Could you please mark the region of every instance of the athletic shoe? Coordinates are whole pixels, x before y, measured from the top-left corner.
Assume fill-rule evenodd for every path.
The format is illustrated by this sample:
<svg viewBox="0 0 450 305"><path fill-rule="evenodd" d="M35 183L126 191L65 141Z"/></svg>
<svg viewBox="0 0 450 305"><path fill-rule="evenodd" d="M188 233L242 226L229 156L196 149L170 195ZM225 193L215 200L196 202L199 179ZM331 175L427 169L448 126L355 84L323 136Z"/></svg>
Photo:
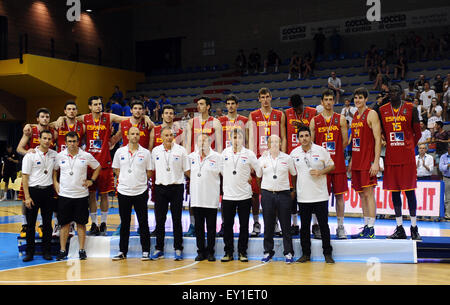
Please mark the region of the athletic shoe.
<svg viewBox="0 0 450 305"><path fill-rule="evenodd" d="M34 258L34 256L30 254L27 254L23 259L22 261L24 262L28 262L33 260Z"/></svg>
<svg viewBox="0 0 450 305"><path fill-rule="evenodd" d="M251 237L256 237L260 235L261 231L261 224L260 226L259 222L254 222L253 227L253 231L251 233Z"/></svg>
<svg viewBox="0 0 450 305"><path fill-rule="evenodd" d="M216 259L214 255L215 254L209 254L207 259L208 259L209 262L213 262L217 260Z"/></svg>
<svg viewBox="0 0 450 305"><path fill-rule="evenodd" d="M42 224L38 226L37 231L39 238L42 238L43 236L43 226Z"/></svg>
<svg viewBox="0 0 450 305"><path fill-rule="evenodd" d="M44 259L49 261L53 260L51 253L47 253L49 252L45 253L44 252L43 257Z"/></svg>
<svg viewBox="0 0 450 305"><path fill-rule="evenodd" d="M86 260L87 258L86 251L84 249L80 249L79 252L79 259L82 260Z"/></svg>
<svg viewBox="0 0 450 305"><path fill-rule="evenodd" d="M353 239L365 238L363 237L367 235L368 228L369 229L367 225L366 224L363 228L363 230L359 233L352 235L351 236L352 240Z"/></svg>
<svg viewBox="0 0 450 305"><path fill-rule="evenodd" d="M299 235L300 231L299 226L297 225L292 225L291 228L291 236Z"/></svg>
<svg viewBox="0 0 450 305"><path fill-rule="evenodd" d="M89 231L89 235L92 236L98 236L100 233L98 226L97 227L96 223L92 223L91 227Z"/></svg>
<svg viewBox="0 0 450 305"><path fill-rule="evenodd" d="M312 228L313 238L315 239L319 239L319 240L321 239L321 235L320 228L318 224L314 224L313 226L312 224Z"/></svg>
<svg viewBox="0 0 450 305"><path fill-rule="evenodd" d="M75 234L75 225L73 221L70 225L69 236L70 237L74 236Z"/></svg>
<svg viewBox="0 0 450 305"><path fill-rule="evenodd" d="M267 253L265 253L264 256L261 261L263 263L267 263L271 261L273 257L273 254Z"/></svg>
<svg viewBox="0 0 450 305"><path fill-rule="evenodd" d="M179 261L183 260L183 258L182 251L180 250L175 250L175 261Z"/></svg>
<svg viewBox="0 0 450 305"><path fill-rule="evenodd" d="M239 260L242 262L248 262L248 258L246 254L241 254L243 253L239 254Z"/></svg>
<svg viewBox="0 0 450 305"><path fill-rule="evenodd" d="M120 251L117 255L112 258L113 261L117 261L126 259L127 258L125 254L121 252Z"/></svg>
<svg viewBox="0 0 450 305"><path fill-rule="evenodd" d="M66 251L62 251L60 250L56 258L57 261L59 261L67 259L67 253Z"/></svg>
<svg viewBox="0 0 450 305"><path fill-rule="evenodd" d="M410 229L411 235L411 239L414 240L418 241L422 241L422 239L418 231L418 227L416 225L415 227L411 226Z"/></svg>
<svg viewBox="0 0 450 305"><path fill-rule="evenodd" d="M115 236L120 236L120 232L121 224L119 224L117 228L113 233L112 235Z"/></svg>
<svg viewBox="0 0 450 305"><path fill-rule="evenodd" d="M225 254L223 258L222 257L221 262L228 262L233 260L233 258L234 260L233 255L229 254Z"/></svg>
<svg viewBox="0 0 450 305"><path fill-rule="evenodd" d="M224 235L223 228L223 224L222 222L221 227L219 231L218 233L217 231L217 237L223 237Z"/></svg>
<svg viewBox="0 0 450 305"><path fill-rule="evenodd" d="M310 255L303 255L295 262L300 263L306 263L304 262L310 261Z"/></svg>
<svg viewBox="0 0 450 305"><path fill-rule="evenodd" d="M105 222L102 222L100 226L99 233L100 236L106 236L107 234L107 226Z"/></svg>
<svg viewBox="0 0 450 305"><path fill-rule="evenodd" d="M25 223L23 226L22 224L22 228L20 232L20 238L26 238L27 226Z"/></svg>
<svg viewBox="0 0 450 305"><path fill-rule="evenodd" d="M365 239L375 239L375 232L374 227L368 227L367 225L367 228L365 232L364 233L362 238Z"/></svg>
<svg viewBox="0 0 450 305"><path fill-rule="evenodd" d="M335 263L334 259L333 259L331 254L327 254L329 255L324 255L325 259L325 262L328 264L333 264Z"/></svg>
<svg viewBox="0 0 450 305"><path fill-rule="evenodd" d="M163 252L159 250L155 250L151 256L152 261L153 260L157 260L161 258L164 258L164 252Z"/></svg>
<svg viewBox="0 0 450 305"><path fill-rule="evenodd" d="M347 237L345 229L343 225L339 225L336 229L336 235L338 239L347 239Z"/></svg>
<svg viewBox="0 0 450 305"><path fill-rule="evenodd" d="M286 255L285 256L285 262L286 264L290 264L294 262L294 259L291 253L290 253Z"/></svg>
<svg viewBox="0 0 450 305"><path fill-rule="evenodd" d="M152 260L152 259L149 254L149 252L143 252L141 259L143 261L147 261Z"/></svg>
<svg viewBox="0 0 450 305"><path fill-rule="evenodd" d="M206 259L206 258L203 254L199 254L195 257L195 261L202 261Z"/></svg>
<svg viewBox="0 0 450 305"><path fill-rule="evenodd" d="M52 233L52 237L59 237L60 235L60 227L59 225L55 225Z"/></svg>
<svg viewBox="0 0 450 305"><path fill-rule="evenodd" d="M405 231L402 225L398 226L397 226L393 234L387 237L387 239L407 239L407 236Z"/></svg>
<svg viewBox="0 0 450 305"><path fill-rule="evenodd" d="M188 231L184 234L184 237L194 237L195 235L195 228L193 224L190 224Z"/></svg>

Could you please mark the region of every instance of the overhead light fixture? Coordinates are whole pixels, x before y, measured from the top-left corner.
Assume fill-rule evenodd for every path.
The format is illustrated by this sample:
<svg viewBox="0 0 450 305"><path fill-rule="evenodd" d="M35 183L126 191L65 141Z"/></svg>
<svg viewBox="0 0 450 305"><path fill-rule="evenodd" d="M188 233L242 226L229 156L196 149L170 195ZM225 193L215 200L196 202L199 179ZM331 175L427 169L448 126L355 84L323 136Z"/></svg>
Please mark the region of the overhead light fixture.
<svg viewBox="0 0 450 305"><path fill-rule="evenodd" d="M86 12L91 13L93 11L90 9L86 9Z"/></svg>

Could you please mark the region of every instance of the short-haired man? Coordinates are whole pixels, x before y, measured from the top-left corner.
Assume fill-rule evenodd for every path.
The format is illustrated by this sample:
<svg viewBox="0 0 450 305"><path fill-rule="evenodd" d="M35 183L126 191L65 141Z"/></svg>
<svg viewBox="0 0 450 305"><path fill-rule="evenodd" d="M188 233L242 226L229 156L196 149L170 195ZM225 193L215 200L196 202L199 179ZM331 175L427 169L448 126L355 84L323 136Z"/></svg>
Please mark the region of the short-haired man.
<svg viewBox="0 0 450 305"><path fill-rule="evenodd" d="M336 72L333 71L328 79L328 88L333 91L336 97L336 101L339 102L340 98L340 94L344 92L344 90L340 87L342 86L340 78L339 79L336 75Z"/></svg>
<svg viewBox="0 0 450 305"><path fill-rule="evenodd" d="M425 180L431 180L434 167L434 160L432 156L428 154L427 155L428 148L427 144L419 144L418 146L419 154L415 156L416 161L417 173L417 179L418 181Z"/></svg>

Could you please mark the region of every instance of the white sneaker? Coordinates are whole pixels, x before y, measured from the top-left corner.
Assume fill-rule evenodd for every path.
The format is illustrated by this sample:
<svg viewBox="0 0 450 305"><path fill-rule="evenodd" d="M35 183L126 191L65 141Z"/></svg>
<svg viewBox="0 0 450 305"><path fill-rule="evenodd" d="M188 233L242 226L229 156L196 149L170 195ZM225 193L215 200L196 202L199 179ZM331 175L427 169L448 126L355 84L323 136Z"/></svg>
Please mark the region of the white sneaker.
<svg viewBox="0 0 450 305"><path fill-rule="evenodd" d="M290 264L294 262L294 261L293 257L291 253L287 253L289 254L285 255L285 262L286 264Z"/></svg>
<svg viewBox="0 0 450 305"><path fill-rule="evenodd" d="M52 235L54 237L59 237L60 235L60 227L59 225L55 225Z"/></svg>
<svg viewBox="0 0 450 305"><path fill-rule="evenodd" d="M251 236L254 237L256 237L260 235L261 231L261 224L260 226L259 222L255 222L253 226L253 231L251 232Z"/></svg>
<svg viewBox="0 0 450 305"><path fill-rule="evenodd" d="M343 225L341 225L337 227L336 231L336 235L338 239L347 239L347 235L345 229Z"/></svg>
<svg viewBox="0 0 450 305"><path fill-rule="evenodd" d="M150 252L143 252L141 260L144 261L152 260L151 259L149 253Z"/></svg>

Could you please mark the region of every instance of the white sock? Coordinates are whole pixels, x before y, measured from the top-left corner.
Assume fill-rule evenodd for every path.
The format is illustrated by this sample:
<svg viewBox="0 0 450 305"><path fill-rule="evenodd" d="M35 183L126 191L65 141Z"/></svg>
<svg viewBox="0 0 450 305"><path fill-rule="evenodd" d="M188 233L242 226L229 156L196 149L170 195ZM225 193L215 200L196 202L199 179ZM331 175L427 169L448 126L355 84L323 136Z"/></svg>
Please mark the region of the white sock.
<svg viewBox="0 0 450 305"><path fill-rule="evenodd" d="M416 216L412 216L410 217L411 221L411 226L414 227L416 226L416 220L417 220Z"/></svg>
<svg viewBox="0 0 450 305"><path fill-rule="evenodd" d="M92 222L93 223L97 224L97 214L95 211L94 213L90 213L90 217Z"/></svg>
<svg viewBox="0 0 450 305"><path fill-rule="evenodd" d="M298 224L298 216L297 214L293 214L291 215L292 219L292 224L295 226L299 225Z"/></svg>
<svg viewBox="0 0 450 305"><path fill-rule="evenodd" d="M338 226L343 226L344 224L344 217L337 217L337 222Z"/></svg>
<svg viewBox="0 0 450 305"><path fill-rule="evenodd" d="M313 225L318 224L317 216L314 214L312 214L312 221Z"/></svg>
<svg viewBox="0 0 450 305"><path fill-rule="evenodd" d="M374 228L375 219L374 217L368 217L368 227L372 228L373 226Z"/></svg>
<svg viewBox="0 0 450 305"><path fill-rule="evenodd" d="M397 226L402 226L403 224L403 219L401 215L400 217L396 217L396 220Z"/></svg>
<svg viewBox="0 0 450 305"><path fill-rule="evenodd" d="M194 227L195 225L195 219L193 215L190 215L190 222Z"/></svg>
<svg viewBox="0 0 450 305"><path fill-rule="evenodd" d="M101 223L105 223L106 225L107 221L108 212L101 211Z"/></svg>
<svg viewBox="0 0 450 305"><path fill-rule="evenodd" d="M364 217L364 225L367 226L369 222L369 217Z"/></svg>

